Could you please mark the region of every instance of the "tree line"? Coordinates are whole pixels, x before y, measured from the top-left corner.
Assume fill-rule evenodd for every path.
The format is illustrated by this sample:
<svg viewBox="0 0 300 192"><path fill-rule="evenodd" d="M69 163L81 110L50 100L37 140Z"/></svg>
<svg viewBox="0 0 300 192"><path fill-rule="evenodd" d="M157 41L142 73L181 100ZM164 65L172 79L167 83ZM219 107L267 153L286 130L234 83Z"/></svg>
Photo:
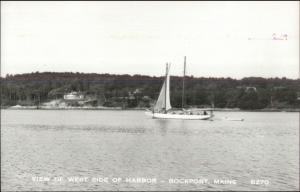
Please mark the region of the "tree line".
<svg viewBox="0 0 300 192"><path fill-rule="evenodd" d="M99 100L98 105L107 105L118 98L127 98L127 107L133 107L142 106L150 107L156 100L165 77L148 76L142 75L124 75L85 73L76 73L66 72L62 73L52 72L35 72L25 74L7 75L1 78L1 107L13 106L18 104L23 105L35 105L55 99L60 99L65 94L71 91L80 91L87 95L93 96ZM219 108L263 109L264 108L300 108L300 79L296 80L284 78L272 78L250 77L244 78L239 80L230 78L210 78L187 76L185 78L185 107L208 107L213 106ZM171 103L173 107L181 108L182 102L182 78L177 76L171 76L170 90L171 94ZM130 100L130 94L136 98ZM116 105L121 105L121 104L115 101ZM138 89L139 93L133 93ZM147 100L141 98L149 98Z"/></svg>

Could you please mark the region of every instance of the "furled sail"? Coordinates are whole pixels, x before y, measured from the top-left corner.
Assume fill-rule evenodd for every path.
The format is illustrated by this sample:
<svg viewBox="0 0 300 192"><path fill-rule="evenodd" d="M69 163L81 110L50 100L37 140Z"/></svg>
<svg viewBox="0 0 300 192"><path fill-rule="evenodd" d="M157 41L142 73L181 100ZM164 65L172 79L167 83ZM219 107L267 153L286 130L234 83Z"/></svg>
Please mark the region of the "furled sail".
<svg viewBox="0 0 300 192"><path fill-rule="evenodd" d="M158 112L164 110L162 111L166 111L170 109L171 109L170 98L170 90L169 92L170 86L170 82L169 69L167 65L166 77L164 83L162 87L158 98L156 103L154 107L154 111Z"/></svg>

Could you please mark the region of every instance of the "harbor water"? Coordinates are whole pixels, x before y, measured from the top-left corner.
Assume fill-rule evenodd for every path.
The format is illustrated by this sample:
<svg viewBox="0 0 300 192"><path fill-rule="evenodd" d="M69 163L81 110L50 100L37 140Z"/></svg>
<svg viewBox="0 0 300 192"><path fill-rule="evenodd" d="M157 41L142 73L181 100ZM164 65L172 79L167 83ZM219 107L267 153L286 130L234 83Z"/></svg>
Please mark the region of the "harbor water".
<svg viewBox="0 0 300 192"><path fill-rule="evenodd" d="M283 112L216 112L214 121L188 120L164 120L154 119L145 115L144 111L108 110L1 110L1 190L19 191L42 190L52 191L115 190L131 191L138 190L206 190L262 190L299 190L299 113ZM235 118L243 118L245 121L228 121L222 117Z"/></svg>

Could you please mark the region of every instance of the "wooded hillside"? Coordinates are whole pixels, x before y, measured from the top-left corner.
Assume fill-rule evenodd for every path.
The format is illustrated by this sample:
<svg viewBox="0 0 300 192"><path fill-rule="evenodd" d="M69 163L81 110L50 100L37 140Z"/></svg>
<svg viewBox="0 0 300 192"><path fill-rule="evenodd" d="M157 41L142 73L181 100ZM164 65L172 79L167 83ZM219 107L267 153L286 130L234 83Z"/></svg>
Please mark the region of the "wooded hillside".
<svg viewBox="0 0 300 192"><path fill-rule="evenodd" d="M26 105L34 105L63 97L63 95L71 91L79 91L95 98L99 101L95 105L113 106L124 105L129 108L134 107L148 107L155 102L158 96L164 77L155 77L139 75L122 75L87 73L74 73L37 72L28 74L8 75L4 78L1 78L1 106ZM244 78L239 80L228 78L206 78L189 76L185 78L185 97L186 107L190 106L197 107L209 106L213 103L215 107L222 108L258 109L269 108L300 108L300 80L294 80L283 78L272 78L268 79L257 77ZM171 103L173 107L181 107L182 81L182 77L171 76Z"/></svg>

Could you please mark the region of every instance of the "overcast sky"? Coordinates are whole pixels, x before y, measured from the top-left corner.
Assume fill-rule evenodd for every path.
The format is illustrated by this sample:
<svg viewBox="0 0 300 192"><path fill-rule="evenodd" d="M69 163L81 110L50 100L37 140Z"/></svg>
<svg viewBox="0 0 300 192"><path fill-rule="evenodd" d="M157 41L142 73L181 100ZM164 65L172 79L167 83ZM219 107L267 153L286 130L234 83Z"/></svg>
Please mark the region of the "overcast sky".
<svg viewBox="0 0 300 192"><path fill-rule="evenodd" d="M165 62L172 62L170 75L182 75L184 55L187 55L187 74L199 77L225 77L240 78L252 76L298 78L299 74L299 2L156 2L66 2L1 2L1 75L10 74L50 71L55 72L81 72L131 74L139 74L160 76L165 73ZM288 40L272 40L272 38L280 38L286 34Z"/></svg>

